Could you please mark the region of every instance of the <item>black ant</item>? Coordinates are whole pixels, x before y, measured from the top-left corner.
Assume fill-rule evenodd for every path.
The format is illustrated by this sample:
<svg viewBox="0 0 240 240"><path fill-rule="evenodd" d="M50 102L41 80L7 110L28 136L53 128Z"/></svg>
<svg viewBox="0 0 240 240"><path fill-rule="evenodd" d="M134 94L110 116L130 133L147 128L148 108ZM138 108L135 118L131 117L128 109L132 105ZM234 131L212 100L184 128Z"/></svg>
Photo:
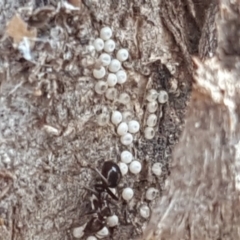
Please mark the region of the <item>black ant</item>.
<svg viewBox="0 0 240 240"><path fill-rule="evenodd" d="M106 190L107 192L113 199L118 200L118 197L114 194L112 192L109 188L116 188L120 181L122 177L121 171L119 167L115 162L111 161L105 161L102 167L102 169L101 173L96 169L94 170L98 173L101 178L101 183L95 184L95 190L98 192L102 192Z"/></svg>
<svg viewBox="0 0 240 240"><path fill-rule="evenodd" d="M118 200L118 197L108 188L113 188L117 187L122 177L121 171L119 167L115 162L111 161L105 161L102 167L101 173L98 169L94 169L98 174L100 177L100 182L95 184L94 186L94 190L85 187L85 189L89 190L93 193L90 198L91 207L91 211L87 214L94 214L94 215L87 224L84 230L86 234L97 232L103 228L106 222L107 217L111 216L111 210L108 205L107 196L106 197L107 194L111 196L114 200Z"/></svg>
<svg viewBox="0 0 240 240"><path fill-rule="evenodd" d="M94 190L86 187L83 187L87 190L98 196L102 193L105 192L107 192L114 200L118 200L118 197L108 188L116 188L120 181L122 177L121 171L119 167L115 162L111 161L105 161L102 167L102 171L101 172L97 169L96 168L94 169L98 174L100 178L100 182L99 182L94 185Z"/></svg>

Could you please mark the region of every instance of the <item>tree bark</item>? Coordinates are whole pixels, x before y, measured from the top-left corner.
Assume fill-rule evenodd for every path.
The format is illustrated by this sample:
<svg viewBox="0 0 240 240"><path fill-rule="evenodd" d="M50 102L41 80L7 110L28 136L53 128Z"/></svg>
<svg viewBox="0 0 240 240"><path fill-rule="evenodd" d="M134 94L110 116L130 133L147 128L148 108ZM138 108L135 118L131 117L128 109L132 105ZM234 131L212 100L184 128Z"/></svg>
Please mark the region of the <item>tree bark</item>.
<svg viewBox="0 0 240 240"><path fill-rule="evenodd" d="M185 128L179 141L174 150L170 176L168 180L168 186L164 195L157 205L157 210L150 223L144 239L239 239L239 213L238 209L239 201L239 126L238 122L239 116L239 86L237 78L239 71L237 64L239 60L239 43L235 40L239 30L239 1L233 4L228 1L220 1L216 24L218 40L216 55L210 59L200 60L195 58L195 71L194 82L187 114ZM210 43L213 36L206 31L202 36L210 39L201 39L199 49L203 48L203 42ZM213 28L208 25L208 29Z"/></svg>
<svg viewBox="0 0 240 240"><path fill-rule="evenodd" d="M104 160L119 161L120 152L125 149L120 142L113 125L109 122L106 126L99 126L99 119L101 112L109 117L113 110L129 110L141 125L141 132L136 135L134 143L128 148L142 164L143 170L138 176L126 175L117 189L120 196L123 187L130 186L135 190L134 200L127 204L121 199L111 208L119 217L120 223L106 239L190 239L239 239L238 184L238 144L239 140L238 113L238 86L237 77L239 73L238 61L239 55L239 2L183 0L104 1L84 0L67 2L81 8L73 9L63 1L59 2L53 0L35 1L20 1L0 2L1 16L0 77L0 240L57 239L74 239L73 229L89 221L89 215L85 215L89 194L83 187L92 187L95 180L93 168L101 166ZM97 57L89 48L103 26L111 26L117 48L128 48L130 55L129 60L122 65L128 75L128 82L121 88L117 88L119 92L126 92L132 97L127 107L117 103L111 103L101 96L96 95L94 88L96 82L91 75ZM154 139L148 141L143 137L147 114L145 97L147 89L166 90L169 95L169 101L157 109L158 122ZM9 36L10 31L5 30L7 25L17 10L29 28L23 30L28 33L33 27L38 34L31 52L32 60L28 60L17 48L16 39L19 35ZM145 199L146 189L153 186L159 189L160 195L156 200L149 203ZM150 220L141 218L139 208L143 202L151 207L152 213ZM150 170L155 161L162 164L162 173L160 177L155 177ZM185 113L188 105L186 120Z"/></svg>

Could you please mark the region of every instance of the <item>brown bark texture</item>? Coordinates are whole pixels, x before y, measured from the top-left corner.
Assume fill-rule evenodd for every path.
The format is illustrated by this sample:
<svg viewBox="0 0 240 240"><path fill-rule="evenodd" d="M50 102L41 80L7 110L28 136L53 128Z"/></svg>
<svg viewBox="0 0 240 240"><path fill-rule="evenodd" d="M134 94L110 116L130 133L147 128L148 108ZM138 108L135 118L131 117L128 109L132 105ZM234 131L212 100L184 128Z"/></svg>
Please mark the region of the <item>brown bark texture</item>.
<svg viewBox="0 0 240 240"><path fill-rule="evenodd" d="M90 236L107 239L126 239L211 240L240 239L240 222L239 201L240 182L239 163L240 154L239 135L239 65L240 1L220 0L143 0L139 1L119 0L71 0L67 1L43 0L0 1L0 4L0 162L0 240L86 239ZM102 220L103 226L107 226L109 233L104 237L90 224L84 228L96 214L89 214L89 200L92 193L85 188L93 189L96 178L94 168L100 169L105 159L120 163L120 155L123 150L129 150L142 165L142 171L136 175L129 172L123 176L115 191L120 200L116 201L108 197L106 201L111 213L119 217L119 225L110 228L107 221ZM99 68L98 53L92 47L94 41L99 35L100 29L105 26L111 27L116 49L125 48L129 50L129 59L121 65L128 77L126 83L116 86L117 95L111 100L104 94L97 94L95 88L97 81L93 76L93 69ZM130 118L138 120L141 127L130 146L123 146L110 117L114 110L130 113ZM157 121L152 139L146 139L145 130L149 114L146 97L150 89L168 92L168 101L163 104L159 103L156 111ZM131 187L134 191L134 197L126 203L120 195L125 187ZM146 191L150 187L157 189L156 198L150 201L146 198ZM152 168L154 162L161 165L161 175L154 174ZM122 93L127 93L131 98L124 103L119 100ZM142 216L142 206L150 208L150 216Z"/></svg>
<svg viewBox="0 0 240 240"><path fill-rule="evenodd" d="M239 228L240 219L239 206L239 87L238 79L239 69L239 43L235 41L239 33L239 1L220 1L216 18L216 33L218 37L217 47L215 56L201 61L197 58L193 59L195 64L193 88L186 116L186 124L178 143L174 149L170 175L167 181L166 191L156 207L157 210L151 220L144 239L239 239L240 235ZM203 39L200 40L199 49L199 55L205 55L206 47L210 49L212 35L208 30L202 33ZM204 26L211 30L212 27L205 22Z"/></svg>

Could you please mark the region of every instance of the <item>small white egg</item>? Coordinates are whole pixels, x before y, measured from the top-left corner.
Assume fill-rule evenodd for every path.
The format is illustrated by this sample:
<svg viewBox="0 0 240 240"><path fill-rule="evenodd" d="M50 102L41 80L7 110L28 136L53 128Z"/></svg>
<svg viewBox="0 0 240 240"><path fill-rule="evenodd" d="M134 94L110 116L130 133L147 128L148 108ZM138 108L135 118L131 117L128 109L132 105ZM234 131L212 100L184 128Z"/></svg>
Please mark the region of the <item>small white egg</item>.
<svg viewBox="0 0 240 240"><path fill-rule="evenodd" d="M130 111L126 111L122 113L123 119L123 121L128 122L132 120L132 113Z"/></svg>
<svg viewBox="0 0 240 240"><path fill-rule="evenodd" d="M120 85L121 84L125 83L127 79L127 75L125 71L123 70L119 70L116 74L117 77L117 81Z"/></svg>
<svg viewBox="0 0 240 240"><path fill-rule="evenodd" d="M105 27L101 29L100 32L100 38L105 41L111 38L112 36L112 31L110 27Z"/></svg>
<svg viewBox="0 0 240 240"><path fill-rule="evenodd" d="M119 220L118 216L114 215L110 216L107 218L107 225L110 227L114 227L118 225L119 224Z"/></svg>
<svg viewBox="0 0 240 240"><path fill-rule="evenodd" d="M119 71L121 67L121 64L119 60L115 59L113 59L110 63L109 67L109 71L115 73Z"/></svg>
<svg viewBox="0 0 240 240"><path fill-rule="evenodd" d="M146 97L146 98L149 102L156 101L158 97L158 92L154 89L150 89L147 94Z"/></svg>
<svg viewBox="0 0 240 240"><path fill-rule="evenodd" d="M162 90L159 92L158 98L158 102L162 104L166 103L168 100L169 99L168 94L166 91Z"/></svg>
<svg viewBox="0 0 240 240"><path fill-rule="evenodd" d="M107 227L103 227L101 230L96 233L96 237L101 239L104 238L109 235L109 231Z"/></svg>
<svg viewBox="0 0 240 240"><path fill-rule="evenodd" d="M123 176L127 174L128 172L128 168L127 164L123 162L119 162L118 165L121 171L122 175Z"/></svg>
<svg viewBox="0 0 240 240"><path fill-rule="evenodd" d="M130 98L129 94L125 93L121 93L119 96L118 101L123 104L125 105L129 103L131 99Z"/></svg>
<svg viewBox="0 0 240 240"><path fill-rule="evenodd" d="M156 164L155 162L152 166L152 170L153 174L157 175L155 176L160 176L162 172L162 164L158 162Z"/></svg>
<svg viewBox="0 0 240 240"><path fill-rule="evenodd" d="M97 38L97 40L96 38L93 44L94 47L97 52L98 50L98 52L103 50L104 46L104 42L101 38Z"/></svg>
<svg viewBox="0 0 240 240"><path fill-rule="evenodd" d="M114 125L118 125L122 120L122 116L121 112L117 111L114 111L111 116L111 121Z"/></svg>
<svg viewBox="0 0 240 240"><path fill-rule="evenodd" d="M141 217L145 218L146 219L150 217L150 208L145 204L143 204L140 208L140 213Z"/></svg>
<svg viewBox="0 0 240 240"><path fill-rule="evenodd" d="M89 236L89 238L88 236L86 240L96 240L98 239L94 236Z"/></svg>
<svg viewBox="0 0 240 240"><path fill-rule="evenodd" d="M99 79L103 78L105 76L106 72L105 68L103 67L104 66L100 67L100 69L95 69L93 70L93 74L94 78Z"/></svg>
<svg viewBox="0 0 240 240"><path fill-rule="evenodd" d="M80 238L84 235L84 231L86 224L82 225L84 226L77 227L73 229L73 236L76 238Z"/></svg>
<svg viewBox="0 0 240 240"><path fill-rule="evenodd" d="M107 113L102 113L98 116L97 121L99 126L106 126L109 122L110 117L109 116Z"/></svg>
<svg viewBox="0 0 240 240"><path fill-rule="evenodd" d="M120 141L121 141L122 144L126 146L131 144L133 141L133 137L131 133L128 133L122 136L121 137Z"/></svg>
<svg viewBox="0 0 240 240"><path fill-rule="evenodd" d="M146 127L144 130L144 136L146 139L150 139L149 140L154 138L155 134L155 132L153 128L151 127Z"/></svg>
<svg viewBox="0 0 240 240"><path fill-rule="evenodd" d="M147 105L147 108L148 112L152 113L156 112L158 108L158 104L157 101L151 101L153 102L149 102Z"/></svg>
<svg viewBox="0 0 240 240"><path fill-rule="evenodd" d="M135 160L131 162L129 168L130 172L134 174L137 174L141 172L142 166L142 165L139 161Z"/></svg>
<svg viewBox="0 0 240 240"><path fill-rule="evenodd" d="M110 55L106 53L102 53L99 57L100 60L103 65L104 66L108 66L111 62L111 56Z"/></svg>
<svg viewBox="0 0 240 240"><path fill-rule="evenodd" d="M104 44L104 51L108 53L110 53L114 51L115 47L115 41L111 39L107 40Z"/></svg>
<svg viewBox="0 0 240 240"><path fill-rule="evenodd" d="M113 73L109 73L107 78L107 82L108 86L113 87L117 84L117 78L116 74Z"/></svg>
<svg viewBox="0 0 240 240"><path fill-rule="evenodd" d="M117 128L117 134L121 136L126 135L128 131L128 127L127 123L123 122L121 122Z"/></svg>
<svg viewBox="0 0 240 240"><path fill-rule="evenodd" d="M117 89L113 88L109 88L106 90L105 97L109 100L113 100L117 99L118 93Z"/></svg>
<svg viewBox="0 0 240 240"><path fill-rule="evenodd" d="M121 154L121 161L124 163L128 164L132 161L133 157L132 153L126 150L124 150Z"/></svg>
<svg viewBox="0 0 240 240"><path fill-rule="evenodd" d="M155 114L150 114L148 117L146 122L147 126L152 127L154 127L157 123L157 115Z"/></svg>
<svg viewBox="0 0 240 240"><path fill-rule="evenodd" d="M126 201L128 201L132 199L134 195L134 192L132 188L128 187L126 188L124 188L122 194L122 198Z"/></svg>
<svg viewBox="0 0 240 240"><path fill-rule="evenodd" d="M99 81L95 84L95 92L101 95L101 94L105 93L108 87L107 83L101 80Z"/></svg>
<svg viewBox="0 0 240 240"><path fill-rule="evenodd" d="M146 192L146 199L151 201L155 199L157 196L159 192L156 188L150 187Z"/></svg>
<svg viewBox="0 0 240 240"><path fill-rule="evenodd" d="M132 120L128 122L128 130L130 133L134 133L133 134L138 132L140 128L140 126L139 122L135 120Z"/></svg>
<svg viewBox="0 0 240 240"><path fill-rule="evenodd" d="M119 51L118 49L117 55L116 55L118 60L122 62L127 60L129 56L129 53L127 49L120 49Z"/></svg>

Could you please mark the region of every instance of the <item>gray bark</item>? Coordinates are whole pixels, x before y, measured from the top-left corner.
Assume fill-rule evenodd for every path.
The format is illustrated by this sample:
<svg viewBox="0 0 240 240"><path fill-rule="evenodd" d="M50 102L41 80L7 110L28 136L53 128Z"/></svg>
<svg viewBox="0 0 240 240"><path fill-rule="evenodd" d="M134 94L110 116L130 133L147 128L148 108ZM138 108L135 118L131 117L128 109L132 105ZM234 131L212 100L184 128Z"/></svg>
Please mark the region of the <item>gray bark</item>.
<svg viewBox="0 0 240 240"><path fill-rule="evenodd" d="M110 123L103 127L98 125L98 117L102 112L108 116L115 109L131 111L134 116L141 124L141 129L132 146L128 148L143 165L142 173L136 176L129 174L123 178L117 190L120 196L123 187L130 186L135 190L134 200L127 204L121 199L111 208L119 217L120 223L106 239L133 239L137 237L163 239L238 239L239 215L237 208L238 204L238 194L235 188L235 174L238 158L236 147L238 142L237 107L238 41L234 39L238 29L238 2L231 4L227 1L219 1L224 4L219 15L219 4L214 1L174 0L120 1L82 1L80 10L69 10L53 1L30 1L10 1L0 4L1 14L0 75L0 239L73 239L73 229L82 225L90 219L85 213L89 194L82 186L92 187L95 181L95 173L92 168L99 168L105 160L119 161L120 152L125 149L120 142L113 125ZM131 101L127 106L111 103L94 92L95 81L92 76L93 61L96 57L89 52L88 46L98 34L100 28L107 25L111 27L118 48L123 47L129 49L130 59L123 65L128 74L128 81L118 92L125 91L131 95ZM24 59L19 51L13 47L13 40L6 33L5 27L17 10L30 27L37 28L38 37L32 50L33 62ZM169 94L169 101L158 108L158 125L154 140L145 140L143 131L147 116L145 96L146 88L165 89ZM161 194L156 200L149 203L145 199L146 189L151 186L158 188ZM150 220L142 218L139 213L139 207L143 202L149 205L153 213ZM151 167L156 161L162 163L162 176L156 177L152 174ZM188 99L194 81L190 103ZM186 120L184 115L189 104ZM193 56L197 57L193 65Z"/></svg>
<svg viewBox="0 0 240 240"><path fill-rule="evenodd" d="M166 192L156 207L157 211L152 218L144 239L239 239L239 219L240 215L238 210L239 202L239 112L239 85L237 77L239 73L239 44L235 39L239 32L239 1L232 4L228 1L220 1L219 11L216 22L218 41L218 45L215 57L201 61L195 58L195 70L194 82L187 114L185 128L174 150L171 171ZM207 35L211 38L211 34Z"/></svg>

